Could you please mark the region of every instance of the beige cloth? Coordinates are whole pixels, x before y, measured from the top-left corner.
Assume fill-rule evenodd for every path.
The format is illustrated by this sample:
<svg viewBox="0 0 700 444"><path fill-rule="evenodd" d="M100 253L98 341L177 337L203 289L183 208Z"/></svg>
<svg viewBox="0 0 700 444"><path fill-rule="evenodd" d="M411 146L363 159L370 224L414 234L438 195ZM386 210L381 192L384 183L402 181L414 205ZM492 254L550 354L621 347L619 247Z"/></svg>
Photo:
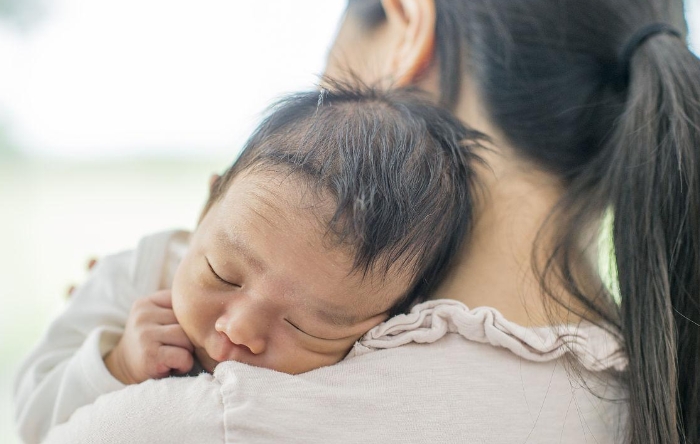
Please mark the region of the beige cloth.
<svg viewBox="0 0 700 444"><path fill-rule="evenodd" d="M498 311L485 307L470 309L455 300L435 300L416 306L410 314L397 316L369 331L341 363L295 376L233 362L220 363L214 374L147 382L102 396L92 405L80 408L68 422L53 429L46 443L396 443L613 443L620 442L627 407L623 392L609 374L625 368L626 361L613 337L593 325L561 326L556 332L546 328L530 329L508 322ZM568 372L565 356L576 355L584 367Z"/></svg>

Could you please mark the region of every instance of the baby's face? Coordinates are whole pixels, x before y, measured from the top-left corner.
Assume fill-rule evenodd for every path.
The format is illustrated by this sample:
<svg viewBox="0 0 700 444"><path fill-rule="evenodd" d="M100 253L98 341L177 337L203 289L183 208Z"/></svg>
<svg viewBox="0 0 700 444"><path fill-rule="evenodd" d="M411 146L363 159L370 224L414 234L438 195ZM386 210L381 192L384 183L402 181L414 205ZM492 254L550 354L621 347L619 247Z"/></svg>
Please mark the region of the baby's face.
<svg viewBox="0 0 700 444"><path fill-rule="evenodd" d="M268 173L244 173L235 178L222 198L210 208L193 235L189 249L176 273L172 289L173 307L178 321L194 345L196 356L209 372L221 361L232 360L293 374L301 373L340 361L364 333L387 318L385 313L407 289L408 278L396 272L382 278L370 272L365 278L352 272L352 256L348 251L330 247L323 237L324 228L310 206L322 204L304 196L302 183L293 177Z"/></svg>

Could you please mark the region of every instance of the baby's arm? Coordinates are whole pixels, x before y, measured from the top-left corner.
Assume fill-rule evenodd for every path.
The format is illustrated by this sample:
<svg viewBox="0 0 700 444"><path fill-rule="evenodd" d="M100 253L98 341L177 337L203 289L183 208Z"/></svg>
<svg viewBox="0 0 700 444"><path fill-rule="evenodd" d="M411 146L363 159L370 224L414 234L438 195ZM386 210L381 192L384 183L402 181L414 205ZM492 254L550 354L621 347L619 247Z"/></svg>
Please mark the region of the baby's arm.
<svg viewBox="0 0 700 444"><path fill-rule="evenodd" d="M131 283L129 267L133 252L127 252L105 258L96 266L87 282L76 290L64 312L52 323L42 339L22 364L19 370L15 388L15 407L18 430L24 441L30 443L39 442L53 425L65 422L76 409L92 402L100 395L123 388L124 384L112 376L103 362L103 356L111 350L121 337L131 304L138 296Z"/></svg>
<svg viewBox="0 0 700 444"><path fill-rule="evenodd" d="M17 424L22 438L27 442L39 442L53 426L64 422L80 407L94 402L100 395L121 389L127 384L139 383L147 379L168 376L172 370L185 374L193 365L192 346L177 321L172 310L170 291L164 290L142 298L133 283L135 279L130 273L134 252L104 258L95 269L88 282L75 292L68 307L51 325L47 333L25 361L20 370L15 391Z"/></svg>

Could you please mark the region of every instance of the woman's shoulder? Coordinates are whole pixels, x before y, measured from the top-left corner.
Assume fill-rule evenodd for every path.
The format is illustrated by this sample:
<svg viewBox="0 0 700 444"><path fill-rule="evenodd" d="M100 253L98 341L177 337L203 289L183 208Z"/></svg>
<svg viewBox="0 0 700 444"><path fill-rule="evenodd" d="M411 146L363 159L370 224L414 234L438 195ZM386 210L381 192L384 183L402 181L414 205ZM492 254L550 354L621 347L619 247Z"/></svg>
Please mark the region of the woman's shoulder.
<svg viewBox="0 0 700 444"><path fill-rule="evenodd" d="M226 411L236 412L227 416L227 432L246 442L262 442L294 436L293 442L433 442L480 442L501 443L522 442L619 443L618 429L626 409L623 391L612 375L617 361L592 360L589 368L572 368L565 346L540 330L524 331L502 319L492 309L472 310L451 301L432 301L416 308L409 314L393 318L374 329L361 339L347 358L337 364L294 376L232 362L221 363L214 373L222 388L222 399ZM593 352L603 338L601 330L582 331L589 326L579 326L581 338L575 347Z"/></svg>
<svg viewBox="0 0 700 444"><path fill-rule="evenodd" d="M90 444L131 442L136 443L198 443L202 442L225 443L223 407L221 403L220 386L211 375L203 374L195 378L191 377L181 378L173 377L160 380L149 380L137 385L131 385L121 390L100 396L93 404L82 407L73 414L69 421L52 429L44 443L81 443Z"/></svg>
<svg viewBox="0 0 700 444"><path fill-rule="evenodd" d="M190 232L183 230L169 230L153 233L142 237L134 248L107 255L101 258L91 271L91 275L98 275L102 281L112 281L127 284L139 294L147 294L164 288L168 288L176 268L184 255L189 244Z"/></svg>
<svg viewBox="0 0 700 444"><path fill-rule="evenodd" d="M167 230L145 236L140 240L134 253L131 268L131 274L134 285L141 293L146 294L165 288L169 288L178 265L185 253L188 246L191 232L183 230Z"/></svg>
<svg viewBox="0 0 700 444"><path fill-rule="evenodd" d="M567 368L562 360L539 362L525 360L504 349L482 343L465 341L456 335L449 335L429 345L414 343L349 358L335 365L294 376L235 362L221 363L214 373L222 388L222 401L225 409L227 435L245 442L299 442L310 443L333 442L478 442L501 443L524 442L550 443L619 442L618 429L625 410L621 391L612 379L587 375L580 382Z"/></svg>

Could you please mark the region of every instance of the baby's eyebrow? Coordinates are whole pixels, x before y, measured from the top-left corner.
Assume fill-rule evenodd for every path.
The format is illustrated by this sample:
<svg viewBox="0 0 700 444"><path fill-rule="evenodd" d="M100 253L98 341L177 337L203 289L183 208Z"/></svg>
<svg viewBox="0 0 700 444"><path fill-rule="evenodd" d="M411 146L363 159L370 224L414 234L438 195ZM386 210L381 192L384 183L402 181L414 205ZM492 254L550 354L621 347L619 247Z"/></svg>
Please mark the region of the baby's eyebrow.
<svg viewBox="0 0 700 444"><path fill-rule="evenodd" d="M231 235L224 233L218 233L217 238L229 248L234 250L241 255L246 262L252 267L256 269L257 271L262 272L266 269L264 262L256 256L252 249L248 245L235 235Z"/></svg>

